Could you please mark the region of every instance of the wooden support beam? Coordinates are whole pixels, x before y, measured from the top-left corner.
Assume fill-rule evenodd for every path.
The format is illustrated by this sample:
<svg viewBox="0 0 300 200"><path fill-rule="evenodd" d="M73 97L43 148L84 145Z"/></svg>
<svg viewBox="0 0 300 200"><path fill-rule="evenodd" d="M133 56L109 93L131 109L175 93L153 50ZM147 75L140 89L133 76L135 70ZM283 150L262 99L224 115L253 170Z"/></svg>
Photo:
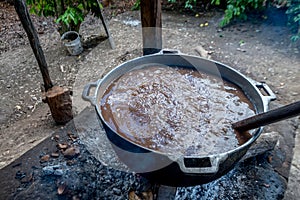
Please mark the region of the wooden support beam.
<svg viewBox="0 0 300 200"><path fill-rule="evenodd" d="M142 33L143 37L143 54L146 55L155 53L159 52L162 48L162 32L161 11L161 0L142 0L140 1L141 11Z"/></svg>
<svg viewBox="0 0 300 200"><path fill-rule="evenodd" d="M100 1L98 0L96 1L98 6L99 12L99 16L97 17L99 17L101 21L105 31L110 43L112 49L115 49L115 44L113 39L110 34L107 24L102 13L101 9L99 5L100 5Z"/></svg>
<svg viewBox="0 0 300 200"><path fill-rule="evenodd" d="M22 0L16 0L14 3L15 9L24 28L27 34L30 44L35 56L38 63L38 65L42 74L44 85L46 91L52 87L53 85L50 78L46 61L43 51L40 44L36 30L31 20L28 10L24 1Z"/></svg>

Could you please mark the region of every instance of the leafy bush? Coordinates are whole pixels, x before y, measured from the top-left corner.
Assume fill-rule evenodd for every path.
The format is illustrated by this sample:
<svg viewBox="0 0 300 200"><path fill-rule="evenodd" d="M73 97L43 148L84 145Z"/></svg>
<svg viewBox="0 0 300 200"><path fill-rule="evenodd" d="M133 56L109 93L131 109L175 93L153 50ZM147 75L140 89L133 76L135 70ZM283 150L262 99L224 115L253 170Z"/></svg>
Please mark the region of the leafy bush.
<svg viewBox="0 0 300 200"><path fill-rule="evenodd" d="M84 10L82 4L80 4L76 7L67 7L67 8L64 13L57 18L56 22L58 23L62 22L68 26L69 27L74 27L83 22L84 18ZM72 25L73 24L75 25Z"/></svg>
<svg viewBox="0 0 300 200"><path fill-rule="evenodd" d="M56 22L61 24L62 28L60 32L61 34L68 30L72 30L79 31L80 24L84 21L85 17L90 10L93 14L97 15L99 14L99 10L102 6L94 0L68 0L64 1L58 0L28 0L26 1L30 8L30 12L39 15L48 16L52 16L56 18Z"/></svg>
<svg viewBox="0 0 300 200"><path fill-rule="evenodd" d="M288 8L286 12L286 13L288 17L288 25L291 27L292 31L296 33L295 35L291 37L291 40L294 41L300 40L300 1L296 0L289 0L288 3Z"/></svg>
<svg viewBox="0 0 300 200"><path fill-rule="evenodd" d="M220 26L225 26L231 22L231 20L237 17L238 18L246 20L247 18L247 13L245 12L252 10L261 10L264 8L265 0L227 0L227 8L226 8L224 17L220 24ZM221 0L212 0L212 4L219 5Z"/></svg>
<svg viewBox="0 0 300 200"><path fill-rule="evenodd" d="M246 20L248 12L255 11L261 11L266 8L268 3L273 4L273 6L281 7L287 8L286 14L288 18L288 24L291 28L296 34L290 40L295 41L300 40L300 0L209 0L211 5L220 6L225 4L225 11L224 16L220 24L221 27L228 25L234 18L238 18ZM186 9L192 9L195 4L200 3L206 4L208 2L204 0L168 0L168 2L173 3L182 4L183 1ZM140 0L137 0L139 4Z"/></svg>
<svg viewBox="0 0 300 200"><path fill-rule="evenodd" d="M197 0L186 0L185 3L185 8L192 9L193 8L193 4L196 4ZM176 3L176 0L168 0L168 2L172 3Z"/></svg>
<svg viewBox="0 0 300 200"><path fill-rule="evenodd" d="M247 12L253 10L257 11L263 9L267 0L207 0L168 0L169 3L176 3L181 5L182 3L184 4L184 8L189 9L193 9L195 5L196 5L200 3L207 5L204 7L208 8L207 4L211 5L220 6L224 6L225 4L225 12L224 17L220 24L220 26L224 26L228 24L235 18L247 19ZM135 8L139 8L138 7L140 0L137 0Z"/></svg>
<svg viewBox="0 0 300 200"><path fill-rule="evenodd" d="M193 4L194 6L197 2L197 0L185 0L184 5L185 8L189 9L193 9ZM136 0L134 6L133 4L132 10L136 10L140 9L140 0ZM172 4L179 3L181 4L181 0L167 0L168 2ZM198 1L199 3L199 0Z"/></svg>
<svg viewBox="0 0 300 200"><path fill-rule="evenodd" d="M133 10L139 10L140 8L140 0L136 0L132 8L130 9Z"/></svg>

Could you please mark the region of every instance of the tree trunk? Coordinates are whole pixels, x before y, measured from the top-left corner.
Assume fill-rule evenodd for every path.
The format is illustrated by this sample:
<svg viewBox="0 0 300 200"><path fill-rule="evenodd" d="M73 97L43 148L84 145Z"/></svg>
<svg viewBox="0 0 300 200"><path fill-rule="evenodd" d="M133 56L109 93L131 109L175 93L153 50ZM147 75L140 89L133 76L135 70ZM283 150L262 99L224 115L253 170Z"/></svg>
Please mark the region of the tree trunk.
<svg viewBox="0 0 300 200"><path fill-rule="evenodd" d="M162 33L161 12L161 0L142 0L140 1L141 11L142 31L143 39L143 54L146 55L155 53L159 52L162 48Z"/></svg>

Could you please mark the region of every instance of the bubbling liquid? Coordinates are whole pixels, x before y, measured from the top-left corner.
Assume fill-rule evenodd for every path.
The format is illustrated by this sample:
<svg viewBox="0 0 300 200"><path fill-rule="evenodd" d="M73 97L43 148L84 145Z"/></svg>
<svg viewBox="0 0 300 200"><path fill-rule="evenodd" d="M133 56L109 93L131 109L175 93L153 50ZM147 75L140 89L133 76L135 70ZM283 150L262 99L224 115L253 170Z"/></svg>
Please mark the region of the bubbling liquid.
<svg viewBox="0 0 300 200"><path fill-rule="evenodd" d="M104 119L114 131L136 144L167 154L188 155L205 155L222 153L233 149L239 146L239 144L231 124L239 120L255 114L252 104L242 91L236 86L217 77L190 69L173 67L149 66L144 68L131 71L126 73L116 80L107 88L103 97L100 103L102 115Z"/></svg>

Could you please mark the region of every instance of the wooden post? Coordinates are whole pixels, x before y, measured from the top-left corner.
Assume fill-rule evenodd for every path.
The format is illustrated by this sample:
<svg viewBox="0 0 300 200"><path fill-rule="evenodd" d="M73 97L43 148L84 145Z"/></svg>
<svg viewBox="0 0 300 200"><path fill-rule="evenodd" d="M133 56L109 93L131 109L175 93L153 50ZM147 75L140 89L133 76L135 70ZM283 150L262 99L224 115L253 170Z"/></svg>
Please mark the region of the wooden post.
<svg viewBox="0 0 300 200"><path fill-rule="evenodd" d="M48 103L52 116L56 123L61 124L65 124L73 118L72 111L72 102L70 96L70 92L58 86L54 86L50 78L46 61L44 54L39 41L37 33L34 27L32 22L26 5L23 0L15 0L14 5L15 9L24 28L27 34L30 44L35 56L43 78L44 86L45 92L44 90L43 97L44 95L43 101Z"/></svg>
<svg viewBox="0 0 300 200"><path fill-rule="evenodd" d="M159 52L162 48L162 32L161 11L161 0L142 0L140 1L141 11L142 33L143 37L143 54L146 55L155 53Z"/></svg>
<svg viewBox="0 0 300 200"><path fill-rule="evenodd" d="M100 7L100 2L99 0L95 1L97 2L97 8L98 6L99 13L97 14L99 18L100 18L105 31L110 43L112 49L115 49L115 44L113 40L107 27L107 24L106 23Z"/></svg>
<svg viewBox="0 0 300 200"><path fill-rule="evenodd" d="M43 51L39 42L38 36L36 31L30 18L27 8L25 4L22 0L16 0L14 4L15 8L16 11L26 32L31 46L38 63L39 68L42 73L44 84L45 89L46 91L52 87L53 85L50 78L46 61L44 55Z"/></svg>

